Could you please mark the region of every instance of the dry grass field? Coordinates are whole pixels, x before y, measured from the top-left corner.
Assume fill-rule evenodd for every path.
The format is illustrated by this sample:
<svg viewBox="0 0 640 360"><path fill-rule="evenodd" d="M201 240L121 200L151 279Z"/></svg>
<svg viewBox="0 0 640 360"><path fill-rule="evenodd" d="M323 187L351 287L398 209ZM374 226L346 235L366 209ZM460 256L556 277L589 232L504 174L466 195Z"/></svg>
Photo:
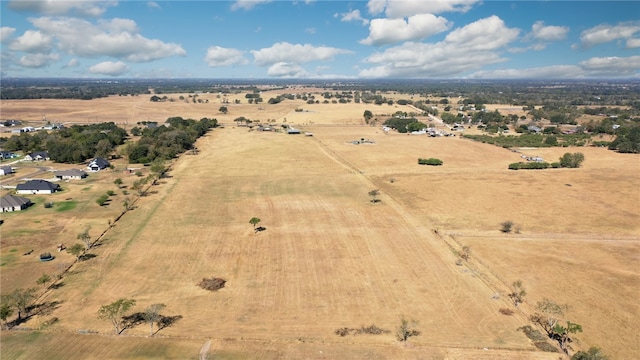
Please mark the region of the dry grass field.
<svg viewBox="0 0 640 360"><path fill-rule="evenodd" d="M129 129L137 121L161 121L171 116L216 117L227 126L214 130L198 141L199 155L184 155L173 163L170 173L112 227L107 223L121 212L125 195L112 184L118 176L129 186L135 178L111 171L94 174L80 182L63 184L63 193L36 199L36 206L23 213L3 214L0 240L2 294L18 287L32 286L42 273L54 274L61 263L71 263L74 257L63 252L51 263L39 263L36 257L21 254L32 248L36 254L63 242L69 245L88 224L94 237L107 230L89 260L75 264L57 289L48 291L39 301L57 304L50 314L32 318L22 326L37 329L54 317L59 321L38 332L2 331L2 357L21 359L140 359L157 358L198 359L201 353L212 358L411 359L558 359L561 354L541 352L518 328L529 323L527 319L537 301L545 297L571 305L566 318L584 326L575 348L601 347L615 359L640 358L640 341L633 328L640 322L638 261L640 246L640 162L632 155L617 154L603 149L520 149L520 153L455 137L441 138L384 133L377 127L361 126L365 104L305 104L301 101L285 101L276 105L228 105L229 114L218 114L219 100L212 93L209 104L151 103L147 97L118 97L88 101L2 102L3 117L41 119L43 111L51 121L78 123L97 121L127 122ZM155 303L167 304L163 314L177 319L151 339L144 323L115 336L109 322L97 319L97 308L121 297L136 299L135 312ZM538 171L507 171L507 166L523 154L541 156L553 162L566 151L583 151L586 159L582 168ZM314 136L251 131L232 122L238 116L293 125ZM507 297L508 284L521 278L528 293L527 302L516 310ZM335 329L374 325L391 332L380 335L335 335ZM403 345L394 336L402 316L421 332ZM214 276L228 280L224 289L210 293L196 286L201 279ZM118 193L105 208L95 204L95 198L111 188ZM466 245L472 248L471 260L459 266L455 251ZM74 207L63 212L42 207L50 199L56 203L74 202ZM385 105L369 109L381 116L409 108ZM442 158L442 167L418 166L417 158ZM500 223L513 220L518 233L501 234ZM249 218L258 216L266 230L255 234ZM379 188L381 201L373 204L367 192ZM517 311L509 317L498 312L506 307ZM361 138L372 140L373 144L351 144ZM78 330L100 334L79 335Z"/></svg>

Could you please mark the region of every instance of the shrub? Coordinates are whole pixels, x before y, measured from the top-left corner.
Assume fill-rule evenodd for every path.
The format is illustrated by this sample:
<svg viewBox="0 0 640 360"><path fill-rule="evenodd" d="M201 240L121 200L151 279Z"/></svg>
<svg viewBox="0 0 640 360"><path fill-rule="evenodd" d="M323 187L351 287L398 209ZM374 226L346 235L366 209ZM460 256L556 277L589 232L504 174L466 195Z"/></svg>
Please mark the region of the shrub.
<svg viewBox="0 0 640 360"><path fill-rule="evenodd" d="M206 290L213 291L215 291L224 287L226 282L226 280L219 278L213 277L213 278L206 279L208 278L203 278L201 282L198 285L202 288Z"/></svg>
<svg viewBox="0 0 640 360"><path fill-rule="evenodd" d="M426 159L420 158L418 160L418 164L420 165L424 165L439 166L443 164L443 161L439 159L435 158L430 158Z"/></svg>
<svg viewBox="0 0 640 360"><path fill-rule="evenodd" d="M512 221L506 221L501 224L501 232L505 233L509 233L512 231L513 225L514 225Z"/></svg>
<svg viewBox="0 0 640 360"><path fill-rule="evenodd" d="M528 169L546 169L552 166L548 163L544 162L529 162L527 163L521 162L517 163L514 163L510 164L508 168L511 170Z"/></svg>
<svg viewBox="0 0 640 360"><path fill-rule="evenodd" d="M500 308L499 311L501 314L509 316L514 314L514 311L512 309L508 308Z"/></svg>
<svg viewBox="0 0 640 360"><path fill-rule="evenodd" d="M114 196L115 194L116 193L112 190L108 190L107 193L108 196Z"/></svg>
<svg viewBox="0 0 640 360"><path fill-rule="evenodd" d="M561 157L559 162L561 167L572 168L579 168L584 160L584 156L582 153L576 152L578 153L566 153Z"/></svg>

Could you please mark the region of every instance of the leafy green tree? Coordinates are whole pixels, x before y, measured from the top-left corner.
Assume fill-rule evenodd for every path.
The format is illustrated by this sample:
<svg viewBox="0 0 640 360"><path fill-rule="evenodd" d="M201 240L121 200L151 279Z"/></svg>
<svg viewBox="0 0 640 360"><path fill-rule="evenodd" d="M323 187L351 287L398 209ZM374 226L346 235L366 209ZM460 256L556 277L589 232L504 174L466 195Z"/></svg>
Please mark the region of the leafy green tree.
<svg viewBox="0 0 640 360"><path fill-rule="evenodd" d="M367 125L373 116L373 113L369 110L365 110L363 116L365 120L366 124L367 122Z"/></svg>
<svg viewBox="0 0 640 360"><path fill-rule="evenodd" d="M536 306L537 312L530 316L530 320L544 329L548 336L552 336L552 331L564 314L568 307L567 305L560 305L549 299L545 298L541 301L537 302Z"/></svg>
<svg viewBox="0 0 640 360"><path fill-rule="evenodd" d="M102 195L96 199L96 203L100 206L103 206L108 200L108 195L102 194L104 195Z"/></svg>
<svg viewBox="0 0 640 360"><path fill-rule="evenodd" d="M512 231L513 225L514 225L512 221L508 220L510 221L506 221L501 224L501 232L505 233L509 233Z"/></svg>
<svg viewBox="0 0 640 360"><path fill-rule="evenodd" d="M124 181L120 178L116 178L114 181L114 183L119 189L122 186L123 182Z"/></svg>
<svg viewBox="0 0 640 360"><path fill-rule="evenodd" d="M5 323L5 327L7 324L7 320L13 313L13 309L11 305L3 301L3 302L0 306L0 319Z"/></svg>
<svg viewBox="0 0 640 360"><path fill-rule="evenodd" d="M512 292L507 295L512 299L512 300L516 308L519 304L524 302L524 298L526 295L526 291L524 288L521 280L518 280L512 283Z"/></svg>
<svg viewBox="0 0 640 360"><path fill-rule="evenodd" d="M225 106L221 106L219 109L220 112L224 114L227 114L228 112L228 108Z"/></svg>
<svg viewBox="0 0 640 360"><path fill-rule="evenodd" d="M66 249L67 252L75 256L79 260L85 250L85 246L83 244L77 243L72 246Z"/></svg>
<svg viewBox="0 0 640 360"><path fill-rule="evenodd" d="M262 220L256 217L252 217L249 222L249 223L253 225L255 231L256 225Z"/></svg>
<svg viewBox="0 0 640 360"><path fill-rule="evenodd" d="M126 312L127 312L134 306L136 302L134 299L121 298L110 304L101 306L98 312L98 318L103 319L110 321L114 329L116 334L120 334L124 329L124 324L122 318Z"/></svg>
<svg viewBox="0 0 640 360"><path fill-rule="evenodd" d="M584 160L584 156L582 153L576 152L578 153L565 153L560 159L560 163L561 167L566 168L579 168Z"/></svg>
<svg viewBox="0 0 640 360"><path fill-rule="evenodd" d="M162 319L162 315L159 313L167 306L163 304L153 304L145 309L142 315L143 319L149 324L150 328L150 336L153 336L153 324L158 322Z"/></svg>
<svg viewBox="0 0 640 360"><path fill-rule="evenodd" d="M41 277L37 279L36 283L39 285L43 285L46 290L46 288L47 284L51 281L51 277L45 273Z"/></svg>
<svg viewBox="0 0 640 360"><path fill-rule="evenodd" d="M559 324L556 324L552 330L552 337L556 339L559 343L560 347L564 352L568 354L568 346L567 348L568 343L572 341L570 336L578 332L582 332L582 327L580 324L574 323L567 321L567 325L566 327Z"/></svg>

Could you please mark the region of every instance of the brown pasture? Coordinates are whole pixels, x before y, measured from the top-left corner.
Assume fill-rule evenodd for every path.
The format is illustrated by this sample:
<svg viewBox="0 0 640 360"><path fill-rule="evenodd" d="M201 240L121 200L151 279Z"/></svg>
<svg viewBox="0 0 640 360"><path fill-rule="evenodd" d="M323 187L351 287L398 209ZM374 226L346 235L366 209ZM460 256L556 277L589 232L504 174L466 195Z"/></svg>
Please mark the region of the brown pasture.
<svg viewBox="0 0 640 360"><path fill-rule="evenodd" d="M154 358L149 342L161 344L167 358L197 358L202 344L211 339L210 353L217 358L308 358L557 359L559 355L538 350L517 328L526 324L536 302L546 297L572 306L566 318L585 326L576 348L601 347L615 358L635 358L640 354L638 338L633 329L639 320L637 300L640 278L637 267L640 239L638 200L640 165L635 156L618 154L602 149L521 149L517 152L458 138L433 138L384 132L378 128L361 125L364 110L369 109L382 117L405 107L328 104L306 105L301 101L267 105L228 105L229 115L218 114L219 101L212 93L209 104L150 103L146 97L118 97L89 101L43 101L9 105L13 112L60 109L60 122L110 121L125 113L130 128L136 120L162 121L170 116L215 117L227 125L198 140L199 155L184 155L173 163L170 173L104 234L94 258L74 265L62 281L64 285L48 292L40 300L59 303L53 314L31 318L24 326L35 329L52 316L61 319L34 339L3 330L2 349L18 358L43 358L47 355L26 349L24 343L36 343L58 355L66 345L84 343L88 347L63 354L70 358ZM20 256L25 248L45 249L61 241L72 242L87 223L95 235L108 228L107 220L118 216L124 196L119 189L113 203L100 209L94 199L113 186L113 178L122 177L129 186L134 179L107 172L96 174L88 184L70 184L54 201L77 199L76 209L48 214L40 203L25 213L3 214L1 246L3 261L18 253L2 267L2 294L14 288L30 286L56 262L74 260L66 253L48 265ZM148 340L148 326L140 325L113 337L108 322L97 319L97 308L120 297L137 299L136 312L153 303L166 303L165 315L183 317ZM535 171L508 171L508 163L519 161L521 154L541 156L553 162L566 151L583 151L586 160L582 168ZM293 125L314 136L251 131L232 122L238 116ZM511 316L501 315L498 309L511 306L506 295L510 283L521 278L528 292L527 302ZM404 315L421 333L402 346L395 339L394 332ZM334 335L336 328L373 325L392 331L384 335ZM228 280L225 288L210 293L196 286L202 278L216 276ZM472 246L471 260L458 267L456 252L464 245ZM442 167L418 166L417 158L437 157L445 161ZM500 222L512 220L519 233L500 234ZM256 215L267 230L255 234L249 220ZM372 204L367 192L379 188L381 202ZM98 331L101 335L76 335L79 329ZM373 144L351 144L361 138L372 140ZM94 113L82 113L80 107L92 108Z"/></svg>

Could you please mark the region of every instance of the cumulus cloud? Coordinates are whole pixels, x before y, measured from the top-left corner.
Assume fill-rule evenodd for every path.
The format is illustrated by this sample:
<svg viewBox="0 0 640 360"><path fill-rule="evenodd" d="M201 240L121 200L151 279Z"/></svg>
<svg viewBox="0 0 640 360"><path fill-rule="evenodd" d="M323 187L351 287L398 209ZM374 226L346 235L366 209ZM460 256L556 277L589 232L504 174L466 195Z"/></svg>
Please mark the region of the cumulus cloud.
<svg viewBox="0 0 640 360"><path fill-rule="evenodd" d="M72 68L77 67L79 66L79 62L78 59L74 58L70 60L69 60L67 64L62 67L65 68Z"/></svg>
<svg viewBox="0 0 640 360"><path fill-rule="evenodd" d="M117 5L117 1L77 0L68 1L64 0L13 0L8 3L8 7L17 11L22 11L35 12L40 14L52 16L67 15L71 15L86 17L96 17L100 16L110 7Z"/></svg>
<svg viewBox="0 0 640 360"><path fill-rule="evenodd" d="M640 47L640 38L636 38L634 39L628 39L626 44L627 48L636 48Z"/></svg>
<svg viewBox="0 0 640 360"><path fill-rule="evenodd" d="M269 76L287 78L302 78L310 76L302 67L296 64L284 62L277 62L269 67L267 73Z"/></svg>
<svg viewBox="0 0 640 360"><path fill-rule="evenodd" d="M622 39L623 40L629 40L633 38L636 33L640 32L640 22L631 22L627 23L621 23L617 25L613 25L603 24L586 30L581 33L580 38L582 47L589 48L600 44Z"/></svg>
<svg viewBox="0 0 640 360"><path fill-rule="evenodd" d="M0 43L4 43L9 41L11 37L16 30L16 29L11 27L7 27L3 26L4 27L0 27Z"/></svg>
<svg viewBox="0 0 640 360"><path fill-rule="evenodd" d="M340 17L340 21L343 22L349 22L354 21L361 22L363 26L369 23L369 20L362 17L359 10L358 11L357 9L347 13L337 14L335 14L334 17Z"/></svg>
<svg viewBox="0 0 640 360"><path fill-rule="evenodd" d="M491 16L457 29L448 34L443 41L435 43L423 43L407 42L399 46L389 48L382 52L375 53L365 59L365 63L374 64L372 68L360 70L359 77L450 77L477 70L487 65L499 63L505 61L501 56L501 50L518 37L519 30L507 27L501 19L496 16Z"/></svg>
<svg viewBox="0 0 640 360"><path fill-rule="evenodd" d="M580 62L579 64L589 76L598 77L602 77L613 76L617 77L622 76L637 75L640 71L640 56L631 56L629 57L596 57Z"/></svg>
<svg viewBox="0 0 640 360"><path fill-rule="evenodd" d="M209 48L205 57L205 60L210 67L228 66L232 65L241 64L247 64L248 60L243 55L242 51L236 49L230 48L224 48L217 46L213 46Z"/></svg>
<svg viewBox="0 0 640 360"><path fill-rule="evenodd" d="M532 25L531 38L541 41L557 41L565 39L569 31L569 27L559 26L545 26L543 21L538 21Z"/></svg>
<svg viewBox="0 0 640 360"><path fill-rule="evenodd" d="M24 55L19 59L18 64L24 67L33 68L38 68L45 67L58 60L60 55L56 54L37 53L35 54L28 54Z"/></svg>
<svg viewBox="0 0 640 360"><path fill-rule="evenodd" d="M148 1L147 4L148 7L152 8L161 9L161 7L157 2L153 1Z"/></svg>
<svg viewBox="0 0 640 360"><path fill-rule="evenodd" d="M166 43L160 40L146 38L139 34L137 26L133 20L121 19L101 20L95 24L83 19L73 18L60 18L42 17L30 20L34 26L40 29L40 31L55 38L59 49L73 55L89 57L102 56L109 56L134 62L147 62L172 56L183 56L187 53L180 45L173 43Z"/></svg>
<svg viewBox="0 0 640 360"><path fill-rule="evenodd" d="M428 1L422 0L370 0L367 5L369 13L376 15L380 14L384 12L385 16L391 18L401 18L411 16L417 14L423 14L428 13L433 14L437 14L445 12L466 12L472 8L474 4L480 2L480 0L459 0L437 1L432 0Z"/></svg>
<svg viewBox="0 0 640 360"><path fill-rule="evenodd" d="M124 63L120 61L115 62L105 61L107 62L102 62L92 66L89 68L89 72L96 74L112 76L118 76L123 74L129 71L129 67Z"/></svg>
<svg viewBox="0 0 640 360"><path fill-rule="evenodd" d="M259 50L252 50L251 53L253 54L256 64L260 66L270 66L279 63L285 63L300 64L315 61L332 60L335 56L343 54L351 54L352 52L348 50L330 47L321 46L317 47L307 44L292 44L285 42L279 42L268 48L263 48Z"/></svg>
<svg viewBox="0 0 640 360"><path fill-rule="evenodd" d="M15 51L19 51L31 53L46 53L50 51L52 46L53 38L39 31L27 30L24 34L15 39L9 46L9 49Z"/></svg>
<svg viewBox="0 0 640 360"><path fill-rule="evenodd" d="M249 10L253 9L257 5L271 2L273 0L236 0L234 4L232 4L231 9L233 11L242 9L243 10Z"/></svg>
<svg viewBox="0 0 640 360"><path fill-rule="evenodd" d="M447 19L430 14L418 14L408 17L407 21L401 18L395 19L375 19L371 20L369 28L369 36L365 39L361 40L360 43L366 45L382 45L407 41L422 39L437 33L445 31L449 29L451 24Z"/></svg>

